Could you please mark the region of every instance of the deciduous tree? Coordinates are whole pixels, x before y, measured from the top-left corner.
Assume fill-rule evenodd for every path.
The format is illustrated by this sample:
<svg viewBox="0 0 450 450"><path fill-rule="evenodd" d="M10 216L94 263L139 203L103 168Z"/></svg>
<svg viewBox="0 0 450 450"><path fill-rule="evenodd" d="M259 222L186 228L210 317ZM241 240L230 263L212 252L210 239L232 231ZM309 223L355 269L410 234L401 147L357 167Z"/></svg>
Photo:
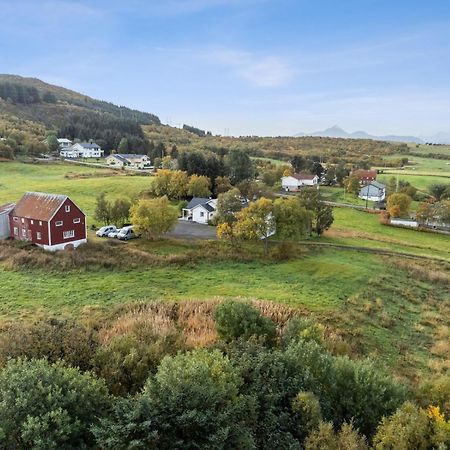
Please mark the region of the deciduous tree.
<svg viewBox="0 0 450 450"><path fill-rule="evenodd" d="M170 205L166 196L153 199L141 199L131 207L131 221L136 227L136 231L141 233L148 239L158 239L162 234L166 233L175 227L178 216L176 209Z"/></svg>
<svg viewBox="0 0 450 450"><path fill-rule="evenodd" d="M403 217L407 215L409 211L410 205L412 200L408 195L401 193L396 193L390 195L387 200L387 211L391 217Z"/></svg>

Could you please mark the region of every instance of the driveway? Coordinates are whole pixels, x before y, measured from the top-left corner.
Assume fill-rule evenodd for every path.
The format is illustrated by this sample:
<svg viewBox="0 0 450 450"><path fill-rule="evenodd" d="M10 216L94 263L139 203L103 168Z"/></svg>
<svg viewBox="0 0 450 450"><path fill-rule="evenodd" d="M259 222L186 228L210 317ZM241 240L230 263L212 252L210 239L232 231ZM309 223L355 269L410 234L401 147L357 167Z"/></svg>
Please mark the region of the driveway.
<svg viewBox="0 0 450 450"><path fill-rule="evenodd" d="M216 228L212 226L190 222L183 220L179 220L174 230L166 234L168 236L176 238L189 239L212 240L216 240Z"/></svg>

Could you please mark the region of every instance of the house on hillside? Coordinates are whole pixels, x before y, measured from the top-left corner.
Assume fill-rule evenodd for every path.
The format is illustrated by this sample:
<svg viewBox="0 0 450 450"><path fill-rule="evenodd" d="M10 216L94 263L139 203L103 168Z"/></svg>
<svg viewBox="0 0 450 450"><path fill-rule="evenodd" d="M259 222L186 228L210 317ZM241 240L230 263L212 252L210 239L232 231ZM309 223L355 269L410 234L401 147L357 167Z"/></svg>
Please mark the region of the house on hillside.
<svg viewBox="0 0 450 450"><path fill-rule="evenodd" d="M217 205L217 199L213 199L194 197L182 211L182 219L199 223L206 224L214 217L216 211Z"/></svg>
<svg viewBox="0 0 450 450"><path fill-rule="evenodd" d="M373 181L363 187L360 191L358 197L365 200L380 202L384 200L386 196L386 186L376 181Z"/></svg>
<svg viewBox="0 0 450 450"><path fill-rule="evenodd" d="M356 177L360 180L361 185L366 185L376 180L377 175L377 171L375 170L370 170L358 169L353 171L352 171L350 175Z"/></svg>
<svg viewBox="0 0 450 450"><path fill-rule="evenodd" d="M68 139L64 138L58 138L57 140L59 144L61 150L65 149L72 146L72 141Z"/></svg>
<svg viewBox="0 0 450 450"><path fill-rule="evenodd" d="M0 239L5 239L9 238L11 234L10 227L9 214L14 208L15 204L13 203L8 203L10 204L0 205Z"/></svg>
<svg viewBox="0 0 450 450"><path fill-rule="evenodd" d="M146 155L140 154L110 154L106 159L106 163L111 166L116 167L122 167L127 166L142 169L149 168L151 164L150 158Z"/></svg>
<svg viewBox="0 0 450 450"><path fill-rule="evenodd" d="M306 186L314 186L318 185L319 180L318 176L310 173L303 172L299 173L295 173L291 175L287 176L283 176L281 179L282 185L282 189L288 192L293 192L298 191L301 187Z"/></svg>
<svg viewBox="0 0 450 450"><path fill-rule="evenodd" d="M60 155L61 157L70 158L99 158L103 156L104 152L96 143L77 143L61 150Z"/></svg>
<svg viewBox="0 0 450 450"><path fill-rule="evenodd" d="M78 206L68 197L64 195L51 194L36 192L26 192L20 200L8 213L11 238L18 240L29 241L49 251L75 248L82 244L87 242L86 221L86 216Z"/></svg>

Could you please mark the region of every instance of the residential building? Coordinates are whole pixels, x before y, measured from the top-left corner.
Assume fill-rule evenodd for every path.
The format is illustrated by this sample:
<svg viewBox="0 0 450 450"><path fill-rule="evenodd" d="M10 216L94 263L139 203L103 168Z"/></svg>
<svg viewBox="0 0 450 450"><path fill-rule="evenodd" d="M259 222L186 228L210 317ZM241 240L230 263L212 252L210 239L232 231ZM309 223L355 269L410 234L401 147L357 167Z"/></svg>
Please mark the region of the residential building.
<svg viewBox="0 0 450 450"><path fill-rule="evenodd" d="M293 192L298 191L301 187L306 186L314 186L318 185L319 180L318 176L310 173L302 172L300 173L295 173L291 175L282 177L281 179L282 185L282 189L288 192Z"/></svg>
<svg viewBox="0 0 450 450"><path fill-rule="evenodd" d="M182 219L204 224L208 224L208 223L214 216L216 211L217 203L217 199L213 199L194 197L182 211Z"/></svg>
<svg viewBox="0 0 450 450"><path fill-rule="evenodd" d="M59 144L61 150L72 146L72 141L68 139L64 138L58 138L57 140Z"/></svg>
<svg viewBox="0 0 450 450"><path fill-rule="evenodd" d="M361 189L358 196L360 198L366 200L379 202L384 200L386 196L386 186L376 181L372 181Z"/></svg>
<svg viewBox="0 0 450 450"><path fill-rule="evenodd" d="M99 158L103 156L104 152L101 147L94 143L76 143L60 151L60 156L67 158Z"/></svg>
<svg viewBox="0 0 450 450"><path fill-rule="evenodd" d="M13 239L29 241L49 251L75 248L82 244L87 242L86 221L86 216L76 204L66 196L62 195L34 192L27 192L9 213L10 235Z"/></svg>
<svg viewBox="0 0 450 450"><path fill-rule="evenodd" d="M117 154L112 154L106 157L106 164L116 167L122 167L126 166L133 167L141 169L149 168L151 164L150 158L146 155L140 154L121 154L115 153Z"/></svg>
<svg viewBox="0 0 450 450"><path fill-rule="evenodd" d="M355 176L359 179L361 184L366 185L376 180L377 175L377 171L375 170L370 170L359 169L352 171L351 176Z"/></svg>

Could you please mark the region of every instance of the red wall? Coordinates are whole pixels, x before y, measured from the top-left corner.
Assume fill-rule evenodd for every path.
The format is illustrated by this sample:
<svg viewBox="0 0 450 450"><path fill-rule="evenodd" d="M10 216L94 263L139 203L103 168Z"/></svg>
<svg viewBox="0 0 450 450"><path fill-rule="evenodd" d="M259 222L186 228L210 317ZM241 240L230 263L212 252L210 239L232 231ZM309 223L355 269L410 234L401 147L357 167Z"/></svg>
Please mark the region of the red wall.
<svg viewBox="0 0 450 450"><path fill-rule="evenodd" d="M14 239L25 240L29 240L34 243L48 245L48 222L42 221L33 220L24 218L22 224L22 218L18 217L16 222L10 215L10 227L11 235ZM18 229L18 236L14 235L14 229L16 226ZM37 232L41 232L41 240L37 240ZM22 233L22 229L26 231L26 236L24 237Z"/></svg>
<svg viewBox="0 0 450 450"><path fill-rule="evenodd" d="M86 238L86 219L82 211L69 199L66 200L50 222L51 245L61 244ZM73 238L63 239L63 231L69 231L74 230L75 234ZM63 221L63 226L56 227L56 225L56 221ZM77 218L80 218L80 223L74 225L73 220ZM65 212L65 206L70 205L70 212Z"/></svg>

